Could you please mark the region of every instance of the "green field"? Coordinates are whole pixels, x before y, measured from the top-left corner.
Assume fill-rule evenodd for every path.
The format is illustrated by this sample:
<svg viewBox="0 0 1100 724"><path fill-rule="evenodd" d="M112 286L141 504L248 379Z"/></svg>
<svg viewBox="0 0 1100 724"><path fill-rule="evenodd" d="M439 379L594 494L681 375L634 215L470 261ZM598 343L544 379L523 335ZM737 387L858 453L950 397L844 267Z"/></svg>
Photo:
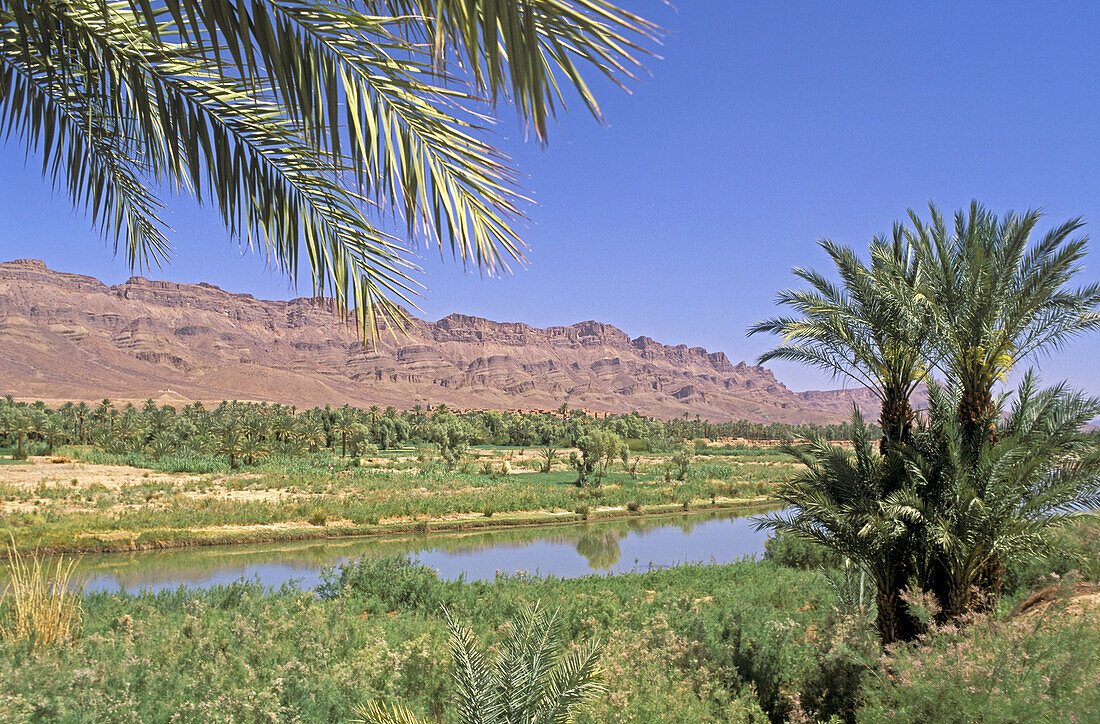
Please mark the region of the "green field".
<svg viewBox="0 0 1100 724"><path fill-rule="evenodd" d="M790 473L794 465L769 451L751 448L721 450L693 456L681 480L668 472L671 453L638 453L631 474L619 462L596 484L577 485L578 471L567 468L568 450L560 451L549 472L538 472L544 463L531 448L483 446L469 449L455 466L444 466L429 450L410 448L374 452L368 457L347 458L326 451L298 456L273 455L243 470L231 471L226 460L209 454L153 459L141 453L111 454L87 447L59 447L54 454L0 470L0 534L22 549L117 550L198 543L237 542L572 521L618 515L634 515L707 507L748 507L766 502L772 487Z"/></svg>

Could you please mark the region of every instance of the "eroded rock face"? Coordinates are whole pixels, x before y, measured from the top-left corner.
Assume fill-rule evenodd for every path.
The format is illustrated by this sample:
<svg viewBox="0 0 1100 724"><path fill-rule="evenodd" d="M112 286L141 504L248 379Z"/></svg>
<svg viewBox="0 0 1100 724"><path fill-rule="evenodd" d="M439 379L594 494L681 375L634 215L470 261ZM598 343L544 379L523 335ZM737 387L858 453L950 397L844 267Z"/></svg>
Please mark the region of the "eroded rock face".
<svg viewBox="0 0 1100 724"><path fill-rule="evenodd" d="M51 271L38 259L0 263L0 391L21 398L60 400L142 400L148 397L173 401L264 400L302 406L334 404L411 406L444 403L456 408L517 409L554 409L562 404L604 412L637 412L666 419L697 414L712 420L747 419L768 422L831 422L847 418L853 399L871 411L873 399L861 391L794 393L776 380L770 370L742 362L733 366L724 353L684 345L668 346L646 337L631 338L613 326L594 321L544 329L453 314L433 323L413 318L405 337L384 335L376 348L366 348L329 302L307 299L268 301L224 291L210 284L189 285L135 277L111 288L90 277Z"/></svg>

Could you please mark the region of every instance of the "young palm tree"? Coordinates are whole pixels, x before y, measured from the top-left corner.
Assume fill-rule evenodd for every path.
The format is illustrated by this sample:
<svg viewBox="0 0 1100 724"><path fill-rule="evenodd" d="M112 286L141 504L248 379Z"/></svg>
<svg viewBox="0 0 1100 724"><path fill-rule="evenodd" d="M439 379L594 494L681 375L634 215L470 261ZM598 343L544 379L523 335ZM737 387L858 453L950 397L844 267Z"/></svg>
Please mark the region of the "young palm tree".
<svg viewBox="0 0 1100 724"><path fill-rule="evenodd" d="M1033 556L1050 548L1050 534L1080 511L1091 511L1100 506L1100 442L1094 434L1083 431L1085 425L1100 413L1100 400L1086 398L1061 386L1038 392L1034 376L1029 372L1018 389L1009 417L1002 423L987 418L978 420L983 426L996 424L996 441L983 444L976 456L965 451L968 420L959 420L956 413L962 394L931 387L929 421L920 426L908 451L914 496L905 504L921 531L923 557L918 562L920 585L936 595L944 621L956 618L975 608L988 608L1000 591L987 585L986 574L989 564L1017 556ZM975 600L975 593L990 600Z"/></svg>
<svg viewBox="0 0 1100 724"><path fill-rule="evenodd" d="M568 652L563 626L556 614L550 614L536 604L523 611L506 636L491 662L478 649L474 633L459 624L444 610L450 633L450 646L455 669L453 679L456 719L463 724L550 724L573 721L576 712L602 695L606 690L599 662L602 647L592 642ZM358 708L359 721L369 724L418 724L421 720L402 706L371 702Z"/></svg>
<svg viewBox="0 0 1100 724"><path fill-rule="evenodd" d="M326 435L323 424L316 416L310 416L304 419L300 425L301 439L304 444L308 446L311 452L315 452L326 444Z"/></svg>
<svg viewBox="0 0 1100 724"><path fill-rule="evenodd" d="M248 441L238 425L227 425L222 427L214 450L215 454L228 456L230 469L235 470L239 467L238 460L245 454Z"/></svg>
<svg viewBox="0 0 1100 724"><path fill-rule="evenodd" d="M0 111L5 134L13 133L43 159L43 172L89 215L105 236L121 242L132 267L164 262L170 252L159 191L190 193L217 208L233 238L265 248L267 258L295 278L301 249L307 254L314 294L333 296L340 308L355 307L362 330L377 333L377 319L403 319L396 302L414 293L410 259L399 241L382 229L392 213L404 217L410 242L450 246L453 256L491 273L508 270L508 258L523 261L522 244L513 227L522 202L510 164L485 138L483 120L497 98L507 97L544 142L548 120L564 103L563 89L569 86L598 118L600 109L582 77L585 68L623 85L640 66L641 45L657 30L652 24L601 0L374 0L356 4L336 1L134 0L0 0Z"/></svg>
<svg viewBox="0 0 1100 724"><path fill-rule="evenodd" d="M65 435L63 424L59 416L55 414L47 414L37 425L36 431L42 439L46 442L47 446L46 455L52 455L58 442L64 439Z"/></svg>
<svg viewBox="0 0 1100 724"><path fill-rule="evenodd" d="M179 451L181 444L178 438L171 432L166 432L152 438L152 440L145 445L144 453L154 460L159 460L164 457L171 455Z"/></svg>

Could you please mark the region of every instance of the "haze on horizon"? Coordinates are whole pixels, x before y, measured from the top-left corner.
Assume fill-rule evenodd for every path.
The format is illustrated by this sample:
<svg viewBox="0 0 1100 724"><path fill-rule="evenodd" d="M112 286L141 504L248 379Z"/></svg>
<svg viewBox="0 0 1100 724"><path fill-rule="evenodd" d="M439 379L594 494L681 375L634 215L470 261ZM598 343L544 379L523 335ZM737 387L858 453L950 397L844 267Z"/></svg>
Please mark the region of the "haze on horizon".
<svg viewBox="0 0 1100 724"><path fill-rule="evenodd" d="M621 4L661 24L670 32L632 95L595 83L609 126L601 127L575 102L559 119L546 150L523 138L523 129L512 121L497 128L537 204L528 209L529 266L504 279L482 279L430 250L421 250L426 291L419 316L434 320L454 312L545 327L593 319L672 345L702 346L751 363L773 340L744 337L748 324L774 313L775 292L794 283L792 265L829 269L815 241L824 236L863 250L874 234L885 233L911 206L924 216L930 199L948 213L976 198L996 213L1039 206L1047 212L1041 230L1075 216L1083 217L1094 240L1080 284L1100 280L1100 141L1094 120L1100 116L1100 7L1052 8L1017 2L997 9L943 3L917 8L884 7L844 8L760 3L691 2L675 9L657 0L623 0ZM0 259L42 258L50 268L94 276L111 285L127 279L131 270L38 174L39 161L13 142L0 149ZM266 268L261 254L240 253L212 209L199 209L190 199L173 199L174 257L169 267L141 272L150 278L209 283L262 298L285 299L310 293ZM1100 335L1078 340L1040 366L1047 381L1063 380L1100 395L1095 361L1100 355ZM769 364L792 390L843 386L797 365Z"/></svg>

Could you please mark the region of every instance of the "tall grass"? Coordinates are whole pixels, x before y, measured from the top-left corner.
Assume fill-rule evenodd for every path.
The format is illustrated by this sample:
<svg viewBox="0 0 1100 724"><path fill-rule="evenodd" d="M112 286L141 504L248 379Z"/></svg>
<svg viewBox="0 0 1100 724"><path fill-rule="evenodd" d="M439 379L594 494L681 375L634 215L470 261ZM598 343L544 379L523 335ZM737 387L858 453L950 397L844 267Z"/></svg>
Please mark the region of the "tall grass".
<svg viewBox="0 0 1100 724"><path fill-rule="evenodd" d="M32 649L39 649L74 640L79 635L82 616L82 597L79 587L73 586L74 559L57 558L45 563L43 556L22 556L13 546L10 550L6 570L10 582L0 598L0 639L9 644L24 642Z"/></svg>

